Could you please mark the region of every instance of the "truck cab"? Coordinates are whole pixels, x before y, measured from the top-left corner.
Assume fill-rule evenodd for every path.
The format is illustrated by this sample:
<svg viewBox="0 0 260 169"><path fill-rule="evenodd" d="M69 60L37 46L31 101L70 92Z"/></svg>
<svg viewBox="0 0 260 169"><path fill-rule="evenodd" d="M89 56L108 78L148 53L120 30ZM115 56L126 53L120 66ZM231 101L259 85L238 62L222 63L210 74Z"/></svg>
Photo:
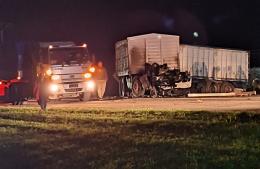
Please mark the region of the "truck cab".
<svg viewBox="0 0 260 169"><path fill-rule="evenodd" d="M89 60L88 50L86 44L77 45L72 42L48 42L46 43L40 43L40 62L49 65L49 71L51 78L51 82L49 88L50 96L49 94L49 99L56 100L71 98L79 98L80 100L84 100L84 96L89 95L92 91L87 88L87 80L84 75L84 73L91 63Z"/></svg>

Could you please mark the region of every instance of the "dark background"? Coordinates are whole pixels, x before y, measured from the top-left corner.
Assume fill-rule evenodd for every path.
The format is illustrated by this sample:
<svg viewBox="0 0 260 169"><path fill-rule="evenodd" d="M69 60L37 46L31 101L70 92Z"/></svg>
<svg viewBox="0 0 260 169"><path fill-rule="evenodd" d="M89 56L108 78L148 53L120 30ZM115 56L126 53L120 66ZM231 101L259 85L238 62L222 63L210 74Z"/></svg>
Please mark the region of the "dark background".
<svg viewBox="0 0 260 169"><path fill-rule="evenodd" d="M114 42L124 39L128 36L137 35L147 33L163 33L180 35L182 43L241 49L250 50L251 54L251 67L260 66L260 6L257 0L253 1L230 0L216 0L212 1L208 0L163 0L159 1L151 0L147 1L127 0L115 1L109 0L105 1L97 0L95 1L83 0L0 0L0 22L11 23L18 39L40 41L60 41L64 40L79 41L83 41L87 43L91 52L96 55L97 59L105 62L105 64L111 75L114 73ZM192 32L198 32L199 37L195 38ZM5 69L8 65L1 65L0 70ZM0 58L2 60L8 60L8 58ZM112 80L109 81L112 85Z"/></svg>

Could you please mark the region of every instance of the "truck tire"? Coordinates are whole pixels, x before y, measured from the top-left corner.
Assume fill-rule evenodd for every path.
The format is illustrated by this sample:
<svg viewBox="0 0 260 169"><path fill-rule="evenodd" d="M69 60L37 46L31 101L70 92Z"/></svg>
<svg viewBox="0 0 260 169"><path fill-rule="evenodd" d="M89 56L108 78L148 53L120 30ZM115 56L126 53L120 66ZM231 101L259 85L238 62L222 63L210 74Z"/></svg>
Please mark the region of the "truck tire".
<svg viewBox="0 0 260 169"><path fill-rule="evenodd" d="M221 90L220 88L221 93L228 93L233 92L235 87L233 86L234 85L228 82L224 82L221 86Z"/></svg>
<svg viewBox="0 0 260 169"><path fill-rule="evenodd" d="M18 85L14 84L10 86L9 93L9 97L10 101L12 104L13 105L19 105L20 100L19 97L19 92Z"/></svg>
<svg viewBox="0 0 260 169"><path fill-rule="evenodd" d="M138 77L134 77L133 79L132 88L132 93L133 97L143 97L145 92L145 90L144 90L140 81Z"/></svg>
<svg viewBox="0 0 260 169"><path fill-rule="evenodd" d="M15 101L10 102L13 104L11 105L18 105L18 103L19 102Z"/></svg>
<svg viewBox="0 0 260 169"><path fill-rule="evenodd" d="M24 104L24 100L19 100L18 103L18 105L23 105Z"/></svg>
<svg viewBox="0 0 260 169"><path fill-rule="evenodd" d="M158 97L158 93L155 87L152 87L152 89L150 89L150 97L154 98Z"/></svg>
<svg viewBox="0 0 260 169"><path fill-rule="evenodd" d="M120 85L119 90L119 96L121 97L125 97L126 92L125 94L126 90L125 92L125 81L123 77L121 80L120 78L120 82L119 87Z"/></svg>
<svg viewBox="0 0 260 169"><path fill-rule="evenodd" d="M130 95L130 91L128 87L127 86L127 82L126 77L122 77L124 78L120 79L119 86L120 84L119 89L119 96L122 97L129 97Z"/></svg>
<svg viewBox="0 0 260 169"><path fill-rule="evenodd" d="M81 96L80 101L89 101L91 98L91 92L84 92L82 98Z"/></svg>
<svg viewBox="0 0 260 169"><path fill-rule="evenodd" d="M25 100L16 99L18 100L13 100L12 103L12 105L23 105L24 101Z"/></svg>

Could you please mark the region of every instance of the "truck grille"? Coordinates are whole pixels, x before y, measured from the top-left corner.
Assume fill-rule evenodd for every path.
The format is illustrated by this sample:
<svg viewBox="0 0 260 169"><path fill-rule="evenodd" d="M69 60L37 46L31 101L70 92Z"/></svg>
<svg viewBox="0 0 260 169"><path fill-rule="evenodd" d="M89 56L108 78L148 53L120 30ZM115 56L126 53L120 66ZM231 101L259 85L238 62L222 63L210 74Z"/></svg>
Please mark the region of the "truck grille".
<svg viewBox="0 0 260 169"><path fill-rule="evenodd" d="M82 91L82 88L75 88L71 89L65 89L65 92L78 92Z"/></svg>
<svg viewBox="0 0 260 169"><path fill-rule="evenodd" d="M83 78L82 74L69 74L67 75L61 75L61 77L62 81L66 82L81 81L83 80Z"/></svg>
<svg viewBox="0 0 260 169"><path fill-rule="evenodd" d="M69 88L78 88L78 83L72 83L74 84L69 84Z"/></svg>

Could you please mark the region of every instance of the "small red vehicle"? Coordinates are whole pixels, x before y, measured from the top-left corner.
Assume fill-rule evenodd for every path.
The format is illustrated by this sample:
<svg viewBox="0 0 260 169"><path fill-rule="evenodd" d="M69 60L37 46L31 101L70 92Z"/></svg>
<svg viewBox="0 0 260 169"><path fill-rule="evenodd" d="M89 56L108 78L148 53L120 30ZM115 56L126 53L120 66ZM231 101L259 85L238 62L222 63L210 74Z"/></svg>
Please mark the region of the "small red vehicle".
<svg viewBox="0 0 260 169"><path fill-rule="evenodd" d="M3 102L8 102L13 104L14 105L19 105L23 104L23 102L29 98L31 94L30 89L30 84L26 81L24 81L20 79L14 79L10 80L1 80L0 83L0 101Z"/></svg>

